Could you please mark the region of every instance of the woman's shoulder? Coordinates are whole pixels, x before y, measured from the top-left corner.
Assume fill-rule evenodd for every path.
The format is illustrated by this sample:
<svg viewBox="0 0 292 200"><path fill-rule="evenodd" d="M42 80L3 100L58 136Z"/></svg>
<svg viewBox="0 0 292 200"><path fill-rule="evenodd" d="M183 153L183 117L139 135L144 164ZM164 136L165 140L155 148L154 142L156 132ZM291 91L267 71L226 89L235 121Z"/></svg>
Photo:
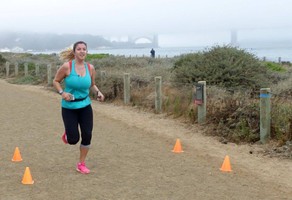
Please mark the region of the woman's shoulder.
<svg viewBox="0 0 292 200"><path fill-rule="evenodd" d="M86 64L89 66L87 67L92 67L93 66L90 62L86 62Z"/></svg>
<svg viewBox="0 0 292 200"><path fill-rule="evenodd" d="M64 73L64 74L68 75L70 69L70 65L69 62L66 62L64 63L60 66L59 71Z"/></svg>
<svg viewBox="0 0 292 200"><path fill-rule="evenodd" d="M61 67L61 68L68 69L70 68L70 61L66 62L64 62Z"/></svg>
<svg viewBox="0 0 292 200"><path fill-rule="evenodd" d="M90 70L94 69L94 68L93 64L92 64L88 62L87 63L88 67Z"/></svg>

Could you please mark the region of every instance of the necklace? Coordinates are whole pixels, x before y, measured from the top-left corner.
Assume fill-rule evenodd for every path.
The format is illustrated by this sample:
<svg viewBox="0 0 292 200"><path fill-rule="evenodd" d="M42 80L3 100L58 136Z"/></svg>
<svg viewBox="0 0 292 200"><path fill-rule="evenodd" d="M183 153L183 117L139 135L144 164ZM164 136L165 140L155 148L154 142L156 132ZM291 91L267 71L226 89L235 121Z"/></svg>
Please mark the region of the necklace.
<svg viewBox="0 0 292 200"><path fill-rule="evenodd" d="M76 69L81 70L85 68L84 65L78 66L76 64L75 68L78 68Z"/></svg>
<svg viewBox="0 0 292 200"><path fill-rule="evenodd" d="M85 74L85 66L83 65L80 66L76 65L75 66L76 73L79 74L77 75L83 77Z"/></svg>

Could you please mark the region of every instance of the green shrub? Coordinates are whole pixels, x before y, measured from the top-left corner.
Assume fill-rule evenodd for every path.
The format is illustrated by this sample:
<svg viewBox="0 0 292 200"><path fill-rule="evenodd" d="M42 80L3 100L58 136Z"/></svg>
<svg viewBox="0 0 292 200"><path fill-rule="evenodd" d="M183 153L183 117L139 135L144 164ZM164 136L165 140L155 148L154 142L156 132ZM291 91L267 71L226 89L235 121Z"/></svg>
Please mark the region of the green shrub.
<svg viewBox="0 0 292 200"><path fill-rule="evenodd" d="M2 65L6 63L6 59L0 54L0 65Z"/></svg>
<svg viewBox="0 0 292 200"><path fill-rule="evenodd" d="M208 119L207 123L213 125L215 128L207 132L211 135L217 135L231 141L239 143L242 142L256 142L259 138L259 129L260 119L259 104L258 99L253 100L243 93L239 92L231 94L227 91L223 89L213 86L208 88L208 100L207 113Z"/></svg>
<svg viewBox="0 0 292 200"><path fill-rule="evenodd" d="M4 76L6 71L5 68L6 59L0 54L0 77Z"/></svg>
<svg viewBox="0 0 292 200"><path fill-rule="evenodd" d="M96 59L100 59L104 58L109 57L109 54L87 54L86 59L86 61L90 61Z"/></svg>
<svg viewBox="0 0 292 200"><path fill-rule="evenodd" d="M42 83L42 80L35 76L29 75L27 76L17 77L8 81L11 83L16 84L20 84L35 85Z"/></svg>
<svg viewBox="0 0 292 200"><path fill-rule="evenodd" d="M207 81L207 85L216 85L230 90L243 89L248 89L257 90L262 87L268 87L268 83L270 82L272 75L263 65L258 58L257 58L252 54L238 48L227 46L219 47L221 46L215 46L206 51L182 56L174 65L173 70L175 74L175 81L181 83L192 83L200 81Z"/></svg>
<svg viewBox="0 0 292 200"><path fill-rule="evenodd" d="M271 124L271 137L276 140L278 141L285 142L291 140L292 140L292 114L291 116L292 111L292 107L291 102L278 98L280 97L275 97L272 101L273 108L271 112L272 123Z"/></svg>
<svg viewBox="0 0 292 200"><path fill-rule="evenodd" d="M286 72L287 70L281 65L277 63L271 62L266 62L264 63L267 68L272 71L279 72Z"/></svg>

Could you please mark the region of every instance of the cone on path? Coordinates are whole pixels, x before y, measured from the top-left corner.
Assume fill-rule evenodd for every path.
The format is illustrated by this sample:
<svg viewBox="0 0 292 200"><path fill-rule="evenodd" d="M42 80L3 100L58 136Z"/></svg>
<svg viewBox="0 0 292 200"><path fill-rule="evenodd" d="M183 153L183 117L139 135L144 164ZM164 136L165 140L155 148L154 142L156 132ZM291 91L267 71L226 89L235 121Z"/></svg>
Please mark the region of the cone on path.
<svg viewBox="0 0 292 200"><path fill-rule="evenodd" d="M225 157L225 158L221 167L220 170L226 172L231 172L232 171L231 168L230 160L228 155L226 156Z"/></svg>
<svg viewBox="0 0 292 200"><path fill-rule="evenodd" d="M182 153L183 152L180 140L181 139L177 139L174 147L172 151L172 152L177 153Z"/></svg>
<svg viewBox="0 0 292 200"><path fill-rule="evenodd" d="M22 184L33 184L34 182L32 179L32 178L29 167L26 167L24 175L23 174Z"/></svg>
<svg viewBox="0 0 292 200"><path fill-rule="evenodd" d="M17 162L23 161L22 160L22 158L18 147L16 147L14 153L12 160L12 161Z"/></svg>

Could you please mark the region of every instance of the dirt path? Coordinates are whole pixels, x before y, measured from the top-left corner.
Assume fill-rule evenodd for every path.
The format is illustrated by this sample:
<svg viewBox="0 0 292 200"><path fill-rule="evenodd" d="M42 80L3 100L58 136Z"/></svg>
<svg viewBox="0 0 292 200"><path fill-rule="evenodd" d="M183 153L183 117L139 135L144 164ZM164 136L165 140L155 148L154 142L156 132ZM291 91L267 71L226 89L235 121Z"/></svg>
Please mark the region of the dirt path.
<svg viewBox="0 0 292 200"><path fill-rule="evenodd" d="M202 136L199 127L188 128L184 125L160 115L138 111L132 108L115 106L103 103L93 102L95 123L92 144L87 163L92 171L90 175L81 175L75 171L75 165L78 158L78 146L64 145L60 139L63 129L60 111L60 96L40 86L23 86L11 85L0 79L0 199L10 200L17 199L61 199L65 200L98 199L125 199L150 200L157 199L162 200L221 199L266 199L291 199L292 193L292 161L273 158L267 158L257 154L249 154L249 150L260 147L240 146L232 144L225 145L218 142L213 138ZM24 185L20 183L26 166L30 168L35 183L31 185ZM225 156L229 154L233 171L229 173L224 173L219 170ZM180 138L185 152L180 154L171 153L176 138ZM18 163L11 161L16 145L20 149L23 161Z"/></svg>

